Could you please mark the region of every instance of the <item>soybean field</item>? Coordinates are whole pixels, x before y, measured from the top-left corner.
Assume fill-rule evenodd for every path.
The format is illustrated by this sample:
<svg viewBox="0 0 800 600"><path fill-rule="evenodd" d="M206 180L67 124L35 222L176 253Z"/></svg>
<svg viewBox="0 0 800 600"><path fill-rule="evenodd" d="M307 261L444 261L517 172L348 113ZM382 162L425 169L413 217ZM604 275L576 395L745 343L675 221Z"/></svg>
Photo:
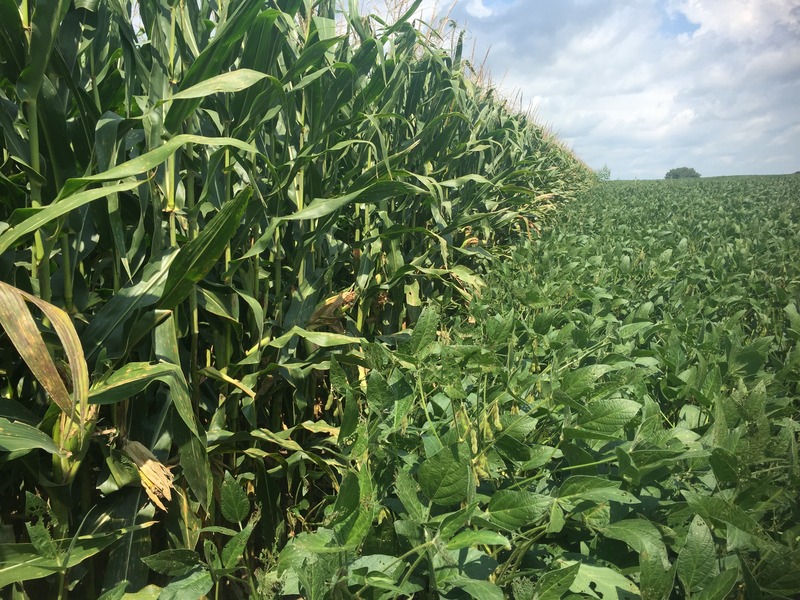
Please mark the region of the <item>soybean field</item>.
<svg viewBox="0 0 800 600"><path fill-rule="evenodd" d="M800 594L800 523L798 446L800 339L800 177L786 176L680 181L616 182L599 185L559 211L556 224L535 241L518 246L492 268L485 294L470 306L470 316L447 332L454 344L441 347L444 364L466 364L469 375L444 381L431 401L442 414L468 412L459 437L479 436L468 453L476 482L471 530L502 532L509 541L509 549L490 552L494 582L513 590L514 598L792 598ZM437 532L449 531L450 517L445 517ZM433 453L422 464L437 460Z"/></svg>

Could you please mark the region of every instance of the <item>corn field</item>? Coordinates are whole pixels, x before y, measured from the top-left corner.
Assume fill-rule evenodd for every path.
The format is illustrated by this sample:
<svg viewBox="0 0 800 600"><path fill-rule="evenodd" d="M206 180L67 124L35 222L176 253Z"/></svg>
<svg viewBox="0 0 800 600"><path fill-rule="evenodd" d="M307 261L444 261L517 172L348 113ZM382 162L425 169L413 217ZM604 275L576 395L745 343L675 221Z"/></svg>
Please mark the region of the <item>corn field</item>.
<svg viewBox="0 0 800 600"><path fill-rule="evenodd" d="M450 43L413 19L419 0L394 22L360 14L354 1L341 13L332 0L151 0L0 0L0 449L0 587L7 598L128 598L270 597L269 572L286 541L316 526L369 466L369 445L350 444L371 406L359 395L333 393L331 380L346 374L363 393L369 374L386 353L407 344L427 302L446 312L481 292L480 267L493 258L493 247L519 235L535 235L541 215L591 181L591 171L554 137L478 80L458 36Z"/></svg>

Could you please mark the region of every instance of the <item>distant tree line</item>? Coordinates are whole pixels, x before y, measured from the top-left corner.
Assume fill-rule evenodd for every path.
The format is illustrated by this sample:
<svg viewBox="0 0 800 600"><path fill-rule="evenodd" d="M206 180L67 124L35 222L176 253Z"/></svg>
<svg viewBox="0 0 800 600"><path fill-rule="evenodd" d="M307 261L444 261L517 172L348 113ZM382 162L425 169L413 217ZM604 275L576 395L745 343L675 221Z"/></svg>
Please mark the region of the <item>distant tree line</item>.
<svg viewBox="0 0 800 600"><path fill-rule="evenodd" d="M679 168L674 168L668 171L665 176L665 179L697 178L702 177L695 169L687 167L681 167Z"/></svg>

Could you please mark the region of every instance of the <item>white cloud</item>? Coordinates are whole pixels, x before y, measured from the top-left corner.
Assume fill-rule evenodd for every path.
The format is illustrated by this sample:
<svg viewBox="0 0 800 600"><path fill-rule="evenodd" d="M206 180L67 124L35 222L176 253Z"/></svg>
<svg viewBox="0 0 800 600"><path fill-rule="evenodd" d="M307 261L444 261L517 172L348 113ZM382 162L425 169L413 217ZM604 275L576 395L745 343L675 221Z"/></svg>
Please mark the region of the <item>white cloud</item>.
<svg viewBox="0 0 800 600"><path fill-rule="evenodd" d="M493 13L481 18L471 12L472 2L455 9L453 15L466 23L476 43L476 55L482 57L487 47L492 46L487 64L504 93L536 100L536 115L555 130L592 168L608 164L615 178L661 178L668 169L688 162L704 175L785 172L800 170L800 111L796 106L800 91L800 0L562 0L556 3L513 0L480 3Z"/></svg>
<svg viewBox="0 0 800 600"><path fill-rule="evenodd" d="M466 27L475 45L475 61L480 63L490 47L486 64L501 91L527 109L531 102L539 120L550 127L592 167L610 166L614 178L661 178L668 169L687 164L705 175L792 172L800 169L800 37L800 0L485 0L462 0L451 9L452 0L424 0L416 15L431 24L447 14ZM385 0L374 0L374 5L385 5Z"/></svg>
<svg viewBox="0 0 800 600"><path fill-rule="evenodd" d="M488 17L492 15L492 10L485 6L483 0L468 0L466 6L466 10L469 15L475 17L479 18L483 18Z"/></svg>
<svg viewBox="0 0 800 600"><path fill-rule="evenodd" d="M672 3L672 7L680 11L691 21L700 25L698 35L713 34L736 40L759 40L770 36L776 25L784 26L797 32L800 25L800 14L798 2L791 0L680 0Z"/></svg>

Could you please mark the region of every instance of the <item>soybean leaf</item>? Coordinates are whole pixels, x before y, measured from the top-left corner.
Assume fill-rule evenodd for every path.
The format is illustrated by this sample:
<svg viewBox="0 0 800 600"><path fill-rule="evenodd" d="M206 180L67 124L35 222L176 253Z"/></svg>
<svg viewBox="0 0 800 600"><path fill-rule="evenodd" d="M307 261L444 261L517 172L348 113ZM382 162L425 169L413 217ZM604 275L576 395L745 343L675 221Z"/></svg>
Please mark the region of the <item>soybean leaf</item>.
<svg viewBox="0 0 800 600"><path fill-rule="evenodd" d="M118 584L114 587L108 590L99 596L97 600L121 600L125 595L129 582L124 580Z"/></svg>
<svg viewBox="0 0 800 600"><path fill-rule="evenodd" d="M521 490L499 490L492 495L487 508L487 513L491 521L505 529L513 531L520 528L537 524L547 515L553 501L552 497Z"/></svg>
<svg viewBox="0 0 800 600"><path fill-rule="evenodd" d="M446 548L449 550L457 550L478 545L499 545L504 547L509 550L511 549L510 541L504 536L497 532L486 530L466 530L456 535L446 542Z"/></svg>
<svg viewBox="0 0 800 600"><path fill-rule="evenodd" d="M226 472L220 491L220 509L224 517L229 521L235 523L242 523L250 513L250 501L242 487L232 476L229 472Z"/></svg>
<svg viewBox="0 0 800 600"><path fill-rule="evenodd" d="M408 343L408 351L412 356L421 358L419 355L424 351L426 347L436 340L437 336L437 329L439 325L439 315L437 311L434 307L429 305L423 309L415 325L410 339Z"/></svg>
<svg viewBox="0 0 800 600"><path fill-rule="evenodd" d="M158 573L170 576L181 576L187 574L202 564L202 560L198 553L193 550L185 549L168 549L146 557L141 559L149 568Z"/></svg>
<svg viewBox="0 0 800 600"><path fill-rule="evenodd" d="M539 578L534 589L533 597L539 600L559 600L569 589L573 584L581 566L579 562L567 567L549 571Z"/></svg>
<svg viewBox="0 0 800 600"><path fill-rule="evenodd" d="M418 485L407 469L402 469L397 474L395 481L395 489L398 497L409 516L416 522L422 522L425 518L426 510L419 498L418 491Z"/></svg>
<svg viewBox="0 0 800 600"><path fill-rule="evenodd" d="M464 444L454 444L442 448L423 461L418 473L419 484L424 494L433 502L440 505L447 506L463 501L467 496L469 487L472 483L470 469L470 455L468 446Z"/></svg>
<svg viewBox="0 0 800 600"><path fill-rule="evenodd" d="M608 567L595 566L583 562L580 567L575 579L570 587L571 591L580 594L585 594L591 597L599 597L605 600L632 600L640 598L640 590L633 582L620 573Z"/></svg>
<svg viewBox="0 0 800 600"><path fill-rule="evenodd" d="M670 565L668 559L665 566L665 557L662 553L663 548L645 543L639 554L640 576L640 587L643 600L668 600L672 594L676 571L676 565Z"/></svg>
<svg viewBox="0 0 800 600"><path fill-rule="evenodd" d="M575 399L579 399L588 393L594 386L595 381L615 368L611 365L599 364L595 364L577 369L569 372L562 377L561 387L562 391Z"/></svg>
<svg viewBox="0 0 800 600"><path fill-rule="evenodd" d="M607 537L625 542L638 553L646 551L662 561L662 566L669 567L666 548L659 531L653 523L644 519L625 519L610 524L602 529L602 533Z"/></svg>
<svg viewBox="0 0 800 600"><path fill-rule="evenodd" d="M625 504L633 504L640 503L638 499L628 492L619 489L621 483L612 481L601 477L580 475L575 475L566 479L559 488L558 497L563 500L590 500L596 502L616 501Z"/></svg>
<svg viewBox="0 0 800 600"><path fill-rule="evenodd" d="M679 553L677 561L677 574L687 592L694 592L703 588L716 574L716 553L712 535L708 526L700 516L696 515L691 522L685 545Z"/></svg>
<svg viewBox="0 0 800 600"><path fill-rule="evenodd" d="M585 411L578 417L578 423L581 429L606 433L615 433L621 429L635 417L641 408L640 404L631 400L617 399L605 399L591 402Z"/></svg>
<svg viewBox="0 0 800 600"><path fill-rule="evenodd" d="M452 581L452 586L463 590L473 598L477 600L504 600L505 597L501 588L489 581L477 579L458 578Z"/></svg>
<svg viewBox="0 0 800 600"><path fill-rule="evenodd" d="M708 583L696 597L697 600L725 600L729 595L738 580L739 574L737 569L728 569L717 575L712 581Z"/></svg>
<svg viewBox="0 0 800 600"><path fill-rule="evenodd" d="M349 548L356 547L366 536L372 523L372 512L367 507L371 505L373 490L368 468L364 467L359 474L349 473L342 482L337 500L334 506L334 517L331 526L343 548Z"/></svg>
<svg viewBox="0 0 800 600"><path fill-rule="evenodd" d="M251 519L251 522L229 540L228 540L223 548L220 556L224 568L231 569L235 567L242 557L244 553L255 526L255 521Z"/></svg>
<svg viewBox="0 0 800 600"><path fill-rule="evenodd" d="M210 591L213 586L213 580L210 572L204 568L197 568L189 573L174 580L164 587L158 597L161 600L187 600L190 598L202 598Z"/></svg>

